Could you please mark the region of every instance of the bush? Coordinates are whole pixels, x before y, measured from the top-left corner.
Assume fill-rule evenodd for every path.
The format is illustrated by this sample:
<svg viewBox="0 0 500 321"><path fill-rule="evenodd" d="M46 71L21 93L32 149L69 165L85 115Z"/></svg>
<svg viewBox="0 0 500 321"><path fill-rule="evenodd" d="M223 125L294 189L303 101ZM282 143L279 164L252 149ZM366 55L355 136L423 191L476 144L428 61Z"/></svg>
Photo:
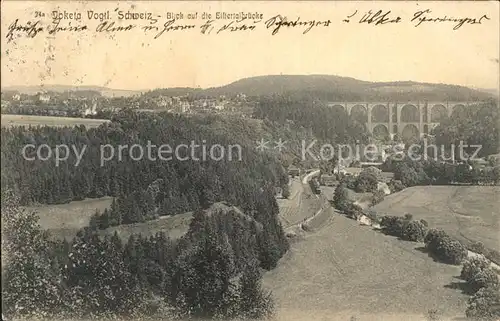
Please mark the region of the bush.
<svg viewBox="0 0 500 321"><path fill-rule="evenodd" d="M378 184L378 180L377 176L373 171L368 169L363 170L359 175L356 180L355 187L355 191L359 193L369 192L373 192L377 190Z"/></svg>
<svg viewBox="0 0 500 321"><path fill-rule="evenodd" d="M404 225L404 228L402 238L409 241L416 242L420 242L424 241L425 235L426 237L427 229L426 227L422 222L418 221L411 221Z"/></svg>
<svg viewBox="0 0 500 321"><path fill-rule="evenodd" d="M335 190L333 198L333 202L336 208L341 211L345 212L347 208L350 201L348 197L348 193L349 193L345 185L341 183Z"/></svg>
<svg viewBox="0 0 500 321"><path fill-rule="evenodd" d="M489 267L489 263L486 259L479 257L474 257L468 259L464 262L460 277L464 280L467 281L471 280L475 274Z"/></svg>
<svg viewBox="0 0 500 321"><path fill-rule="evenodd" d="M442 259L443 262L456 265L461 264L467 256L467 249L458 241L454 240L448 237L442 240L437 249L437 253L438 257Z"/></svg>
<svg viewBox="0 0 500 321"><path fill-rule="evenodd" d="M362 214L363 216L363 212L361 207L357 205L352 202L349 202L345 210L345 214L350 218L354 219L358 219Z"/></svg>
<svg viewBox="0 0 500 321"><path fill-rule="evenodd" d="M483 288L489 287L493 288L498 289L499 285L498 275L489 267L483 269L476 272L468 282L469 287L471 291L476 292Z"/></svg>
<svg viewBox="0 0 500 321"><path fill-rule="evenodd" d="M380 222L380 227L381 225L382 231L386 234L401 237L403 234L406 222L404 218L403 217L395 216L383 216Z"/></svg>
<svg viewBox="0 0 500 321"><path fill-rule="evenodd" d="M466 317L477 320L494 321L499 320L500 316L500 292L498 288L486 287L487 288L482 288L477 292L469 299L466 312Z"/></svg>
<svg viewBox="0 0 500 321"><path fill-rule="evenodd" d="M428 233L424 239L424 241L429 252L435 255L435 257L442 261L446 263L458 265L467 257L467 249L459 242L455 240L448 236L444 231L440 230L431 229Z"/></svg>
<svg viewBox="0 0 500 321"><path fill-rule="evenodd" d="M485 258L481 257L473 257L468 259L464 262L460 277L465 280L468 281L472 279L474 275L483 270L489 268L490 264L489 263Z"/></svg>
<svg viewBox="0 0 500 321"><path fill-rule="evenodd" d="M391 179L387 184L391 192L391 193L395 193L400 191L404 189L405 187L401 181L399 180L397 180Z"/></svg>
<svg viewBox="0 0 500 321"><path fill-rule="evenodd" d="M447 235L443 230L437 229L430 229L424 239L426 246L431 252L435 251L439 242L442 238L446 237Z"/></svg>

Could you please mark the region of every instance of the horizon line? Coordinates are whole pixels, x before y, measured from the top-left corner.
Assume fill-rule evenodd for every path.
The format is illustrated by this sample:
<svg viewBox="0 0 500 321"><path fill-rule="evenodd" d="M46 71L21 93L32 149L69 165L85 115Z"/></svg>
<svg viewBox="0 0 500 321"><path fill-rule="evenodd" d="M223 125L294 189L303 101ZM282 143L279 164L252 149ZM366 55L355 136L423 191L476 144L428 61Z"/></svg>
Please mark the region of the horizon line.
<svg viewBox="0 0 500 321"><path fill-rule="evenodd" d="M162 89L188 89L205 90L223 87L232 84L241 80L254 78L265 77L292 76L326 76L350 79L362 82L371 83L413 83L427 85L436 85L455 86L478 90L484 90L500 92L500 88L489 88L458 84L446 83L437 83L413 80L400 80L378 81L369 81L347 76L341 76L333 74L268 74L245 77L223 84L216 86L200 87L202 86L193 87L189 86L185 86L157 87L145 89L128 89L108 87L105 85L100 85L84 84L76 85L56 83L47 83L35 85L29 85L17 84L4 86L0 84L0 91L8 90L12 87L36 87L55 86L79 88L86 87L93 87L111 90L135 92L142 92L140 93Z"/></svg>

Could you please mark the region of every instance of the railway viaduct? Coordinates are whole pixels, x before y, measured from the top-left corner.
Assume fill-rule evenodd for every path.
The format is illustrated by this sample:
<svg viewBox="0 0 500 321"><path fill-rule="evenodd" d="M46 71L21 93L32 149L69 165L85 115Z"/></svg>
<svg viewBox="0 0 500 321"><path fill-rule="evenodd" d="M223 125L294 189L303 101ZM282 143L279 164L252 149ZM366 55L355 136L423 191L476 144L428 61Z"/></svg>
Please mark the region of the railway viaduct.
<svg viewBox="0 0 500 321"><path fill-rule="evenodd" d="M396 134L400 137L420 137L427 134L442 121L451 116L451 114L467 107L476 102L329 102L328 106L335 109L340 108L356 119L365 123L369 132L375 136L380 137L389 137L392 139Z"/></svg>

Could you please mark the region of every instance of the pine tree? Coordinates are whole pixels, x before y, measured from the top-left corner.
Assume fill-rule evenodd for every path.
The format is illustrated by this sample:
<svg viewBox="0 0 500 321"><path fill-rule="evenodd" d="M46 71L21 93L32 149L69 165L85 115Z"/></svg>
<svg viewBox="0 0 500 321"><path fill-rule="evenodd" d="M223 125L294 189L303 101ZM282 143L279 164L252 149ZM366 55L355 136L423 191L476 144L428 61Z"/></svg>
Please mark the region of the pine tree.
<svg viewBox="0 0 500 321"><path fill-rule="evenodd" d="M244 317L252 319L262 319L270 316L273 312L274 308L274 304L271 293L265 293L261 285L261 274L255 261L245 267L243 274L240 280L241 286L241 297L239 309L240 314Z"/></svg>
<svg viewBox="0 0 500 321"><path fill-rule="evenodd" d="M60 305L63 291L60 285L60 280L57 269L53 269L50 259L47 255L48 240L38 224L38 218L34 213L20 207L18 198L9 191L3 191L1 204L2 220L2 260L5 268L2 279L2 290L3 309L5 314L34 316L47 315L56 312Z"/></svg>
<svg viewBox="0 0 500 321"><path fill-rule="evenodd" d="M236 294L232 286L235 275L234 257L228 240L220 242L213 228L208 227L207 233L192 246L188 248L179 256L175 265L175 272L173 278L173 297L182 314L190 314L201 317L211 317L230 314L234 311L234 300L230 300L229 297Z"/></svg>

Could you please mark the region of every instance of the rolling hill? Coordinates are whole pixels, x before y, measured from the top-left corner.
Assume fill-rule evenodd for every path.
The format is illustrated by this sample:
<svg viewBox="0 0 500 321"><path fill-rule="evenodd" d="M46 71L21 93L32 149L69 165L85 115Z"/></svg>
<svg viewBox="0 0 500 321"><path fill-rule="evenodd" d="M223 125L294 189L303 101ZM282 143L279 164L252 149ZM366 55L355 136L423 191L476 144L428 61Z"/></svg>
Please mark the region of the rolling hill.
<svg viewBox="0 0 500 321"><path fill-rule="evenodd" d="M244 78L223 86L204 89L183 87L165 88L148 91L119 90L96 86L73 86L57 85L35 86L15 86L2 88L2 91L17 91L23 93L35 93L41 90L58 92L73 91L95 91L104 96L130 96L139 94L176 96L189 95L196 97L218 96L223 95L232 96L242 93L251 96L269 95L276 93L290 93L302 96L310 96L327 101L404 101L415 100L454 101L481 100L497 97L494 91L468 88L463 86L443 84L422 83L410 81L384 82L369 82L347 77L343 77L331 75L269 75Z"/></svg>
<svg viewBox="0 0 500 321"><path fill-rule="evenodd" d="M401 101L418 100L452 101L475 100L481 100L493 97L491 93L481 91L462 86L442 84L421 83L409 81L391 82L369 82L351 78L328 75L271 75L245 78L221 87L205 89L202 94L214 96L222 94L231 95L242 93L249 95L267 95L275 93L290 93L311 96L324 100L335 101L376 101L397 100Z"/></svg>

